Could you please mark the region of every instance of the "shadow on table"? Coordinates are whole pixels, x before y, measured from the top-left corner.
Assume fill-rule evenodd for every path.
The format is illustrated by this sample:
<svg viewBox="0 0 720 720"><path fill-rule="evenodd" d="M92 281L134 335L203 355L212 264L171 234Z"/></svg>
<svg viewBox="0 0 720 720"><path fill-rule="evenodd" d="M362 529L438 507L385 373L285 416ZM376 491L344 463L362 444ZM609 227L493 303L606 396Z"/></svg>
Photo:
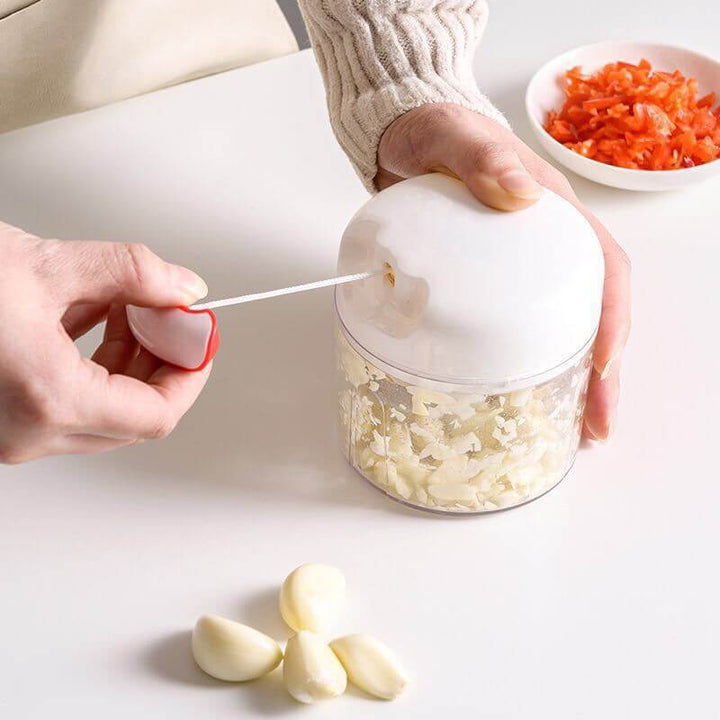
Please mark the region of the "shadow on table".
<svg viewBox="0 0 720 720"><path fill-rule="evenodd" d="M311 706L302 704L294 700L288 693L283 683L282 666L271 673L253 682L243 685L240 691L246 694L244 698L245 706L262 715L275 715L286 714L293 711L297 713L310 712Z"/></svg>
<svg viewBox="0 0 720 720"><path fill-rule="evenodd" d="M240 621L252 627L263 628L263 631L280 642L286 641L292 633L281 617L278 606L278 594L279 590L278 585L274 585L243 598L242 604L238 609Z"/></svg>
<svg viewBox="0 0 720 720"><path fill-rule="evenodd" d="M194 662L191 652L191 631L181 631L160 638L149 645L143 652L143 662L152 674L164 680L175 683L210 687L220 685L220 681L215 680L200 670Z"/></svg>

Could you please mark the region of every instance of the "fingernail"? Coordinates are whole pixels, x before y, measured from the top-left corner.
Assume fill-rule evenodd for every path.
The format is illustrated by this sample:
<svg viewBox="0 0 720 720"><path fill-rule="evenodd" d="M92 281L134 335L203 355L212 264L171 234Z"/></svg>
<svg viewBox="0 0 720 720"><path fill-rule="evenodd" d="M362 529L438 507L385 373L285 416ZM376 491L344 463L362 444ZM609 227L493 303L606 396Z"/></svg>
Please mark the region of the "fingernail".
<svg viewBox="0 0 720 720"><path fill-rule="evenodd" d="M605 440L606 442L612 438L615 432L616 426L616 419L614 416L610 421L608 427L608 431Z"/></svg>
<svg viewBox="0 0 720 720"><path fill-rule="evenodd" d="M592 438L594 440L605 443L611 438L615 430L615 419L613 416L608 423L607 429L603 432L600 432L593 428L589 422L585 419L585 426Z"/></svg>
<svg viewBox="0 0 720 720"><path fill-rule="evenodd" d="M602 442L606 440L607 436L602 434L604 433L599 432L594 428L586 420L585 423L587 429L593 440Z"/></svg>
<svg viewBox="0 0 720 720"><path fill-rule="evenodd" d="M208 287L204 280L192 271L181 266L173 266L174 283L175 287L187 297L187 303L189 304L205 297L208 293Z"/></svg>
<svg viewBox="0 0 720 720"><path fill-rule="evenodd" d="M521 170L510 170L502 174L498 179L498 184L507 192L519 198L527 200L538 200L543 193L543 189L528 173Z"/></svg>
<svg viewBox="0 0 720 720"><path fill-rule="evenodd" d="M600 374L600 381L606 380L609 375L613 365L617 358L617 356L613 356L605 365Z"/></svg>

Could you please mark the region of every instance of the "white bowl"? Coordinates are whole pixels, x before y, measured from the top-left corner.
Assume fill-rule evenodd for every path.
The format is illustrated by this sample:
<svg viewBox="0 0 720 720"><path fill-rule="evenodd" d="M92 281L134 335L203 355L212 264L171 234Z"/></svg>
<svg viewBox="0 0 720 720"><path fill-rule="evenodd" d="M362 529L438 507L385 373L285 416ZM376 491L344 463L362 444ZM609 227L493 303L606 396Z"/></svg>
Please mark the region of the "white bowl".
<svg viewBox="0 0 720 720"><path fill-rule="evenodd" d="M556 57L541 67L532 78L527 88L525 102L531 126L543 147L554 159L574 172L592 181L619 188L632 190L655 191L681 188L720 174L720 160L690 168L662 171L636 170L613 166L584 157L569 149L553 138L543 127L549 110L560 110L564 101L562 78L569 68L579 65L587 72L595 72L607 63L620 60L635 63L645 57L655 69L666 71L680 70L683 74L698 79L700 95L716 90L720 100L720 62L696 52L668 45L626 42L603 42L577 48Z"/></svg>

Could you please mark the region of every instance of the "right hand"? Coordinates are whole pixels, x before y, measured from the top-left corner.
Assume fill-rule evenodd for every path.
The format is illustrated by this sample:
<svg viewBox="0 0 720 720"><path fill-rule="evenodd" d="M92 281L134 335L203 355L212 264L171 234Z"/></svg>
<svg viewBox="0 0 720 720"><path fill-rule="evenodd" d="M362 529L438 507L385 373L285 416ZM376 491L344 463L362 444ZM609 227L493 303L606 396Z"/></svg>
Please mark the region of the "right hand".
<svg viewBox="0 0 720 720"><path fill-rule="evenodd" d="M612 434L619 395L621 357L630 329L630 263L626 254L600 222L578 199L566 178L556 169L537 155L509 130L491 120L464 108L448 104L429 104L411 110L393 122L383 135L378 152L379 170L375 181L380 190L408 177L434 171L444 172L462 180L479 201L491 207L506 211L522 210L538 200L542 185L568 200L585 216L595 231L604 254L605 274L602 314L593 352L594 371L590 379L583 431L585 436L594 440L605 440Z"/></svg>
<svg viewBox="0 0 720 720"><path fill-rule="evenodd" d="M148 439L166 437L194 402L208 379L211 364L200 372L190 372L165 364L138 346L127 326L125 304L155 307L190 305L208 293L203 279L184 267L168 264L142 245L98 242L63 242L38 238L0 222L0 462L16 463L51 454L100 452ZM82 358L73 340L107 319L104 339L91 359Z"/></svg>

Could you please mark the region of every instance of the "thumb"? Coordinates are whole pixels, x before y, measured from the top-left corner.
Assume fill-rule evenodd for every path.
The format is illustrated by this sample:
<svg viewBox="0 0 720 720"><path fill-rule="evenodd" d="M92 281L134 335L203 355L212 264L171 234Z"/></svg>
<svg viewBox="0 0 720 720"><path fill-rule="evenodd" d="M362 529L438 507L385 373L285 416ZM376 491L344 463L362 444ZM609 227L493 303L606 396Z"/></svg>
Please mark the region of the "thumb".
<svg viewBox="0 0 720 720"><path fill-rule="evenodd" d="M533 178L512 146L511 133L495 123L471 111L457 106L443 104L421 106L400 117L387 129L380 142L378 150L379 173L376 180L380 189L400 179L431 171L446 173L462 180L478 200L491 207L507 211L519 210L533 204L542 195L542 188Z"/></svg>
<svg viewBox="0 0 720 720"><path fill-rule="evenodd" d="M532 177L523 164L512 146L492 139L477 136L472 138L448 138L448 159L450 163L450 170L462 180L477 199L490 207L500 210L511 211L523 209L536 202L542 194L542 188Z"/></svg>
<svg viewBox="0 0 720 720"><path fill-rule="evenodd" d="M167 263L142 244L98 242L53 241L47 248L48 255L45 266L50 269L56 295L64 302L72 303L85 302L165 307L191 304L208 294L207 284L194 272L184 267Z"/></svg>

